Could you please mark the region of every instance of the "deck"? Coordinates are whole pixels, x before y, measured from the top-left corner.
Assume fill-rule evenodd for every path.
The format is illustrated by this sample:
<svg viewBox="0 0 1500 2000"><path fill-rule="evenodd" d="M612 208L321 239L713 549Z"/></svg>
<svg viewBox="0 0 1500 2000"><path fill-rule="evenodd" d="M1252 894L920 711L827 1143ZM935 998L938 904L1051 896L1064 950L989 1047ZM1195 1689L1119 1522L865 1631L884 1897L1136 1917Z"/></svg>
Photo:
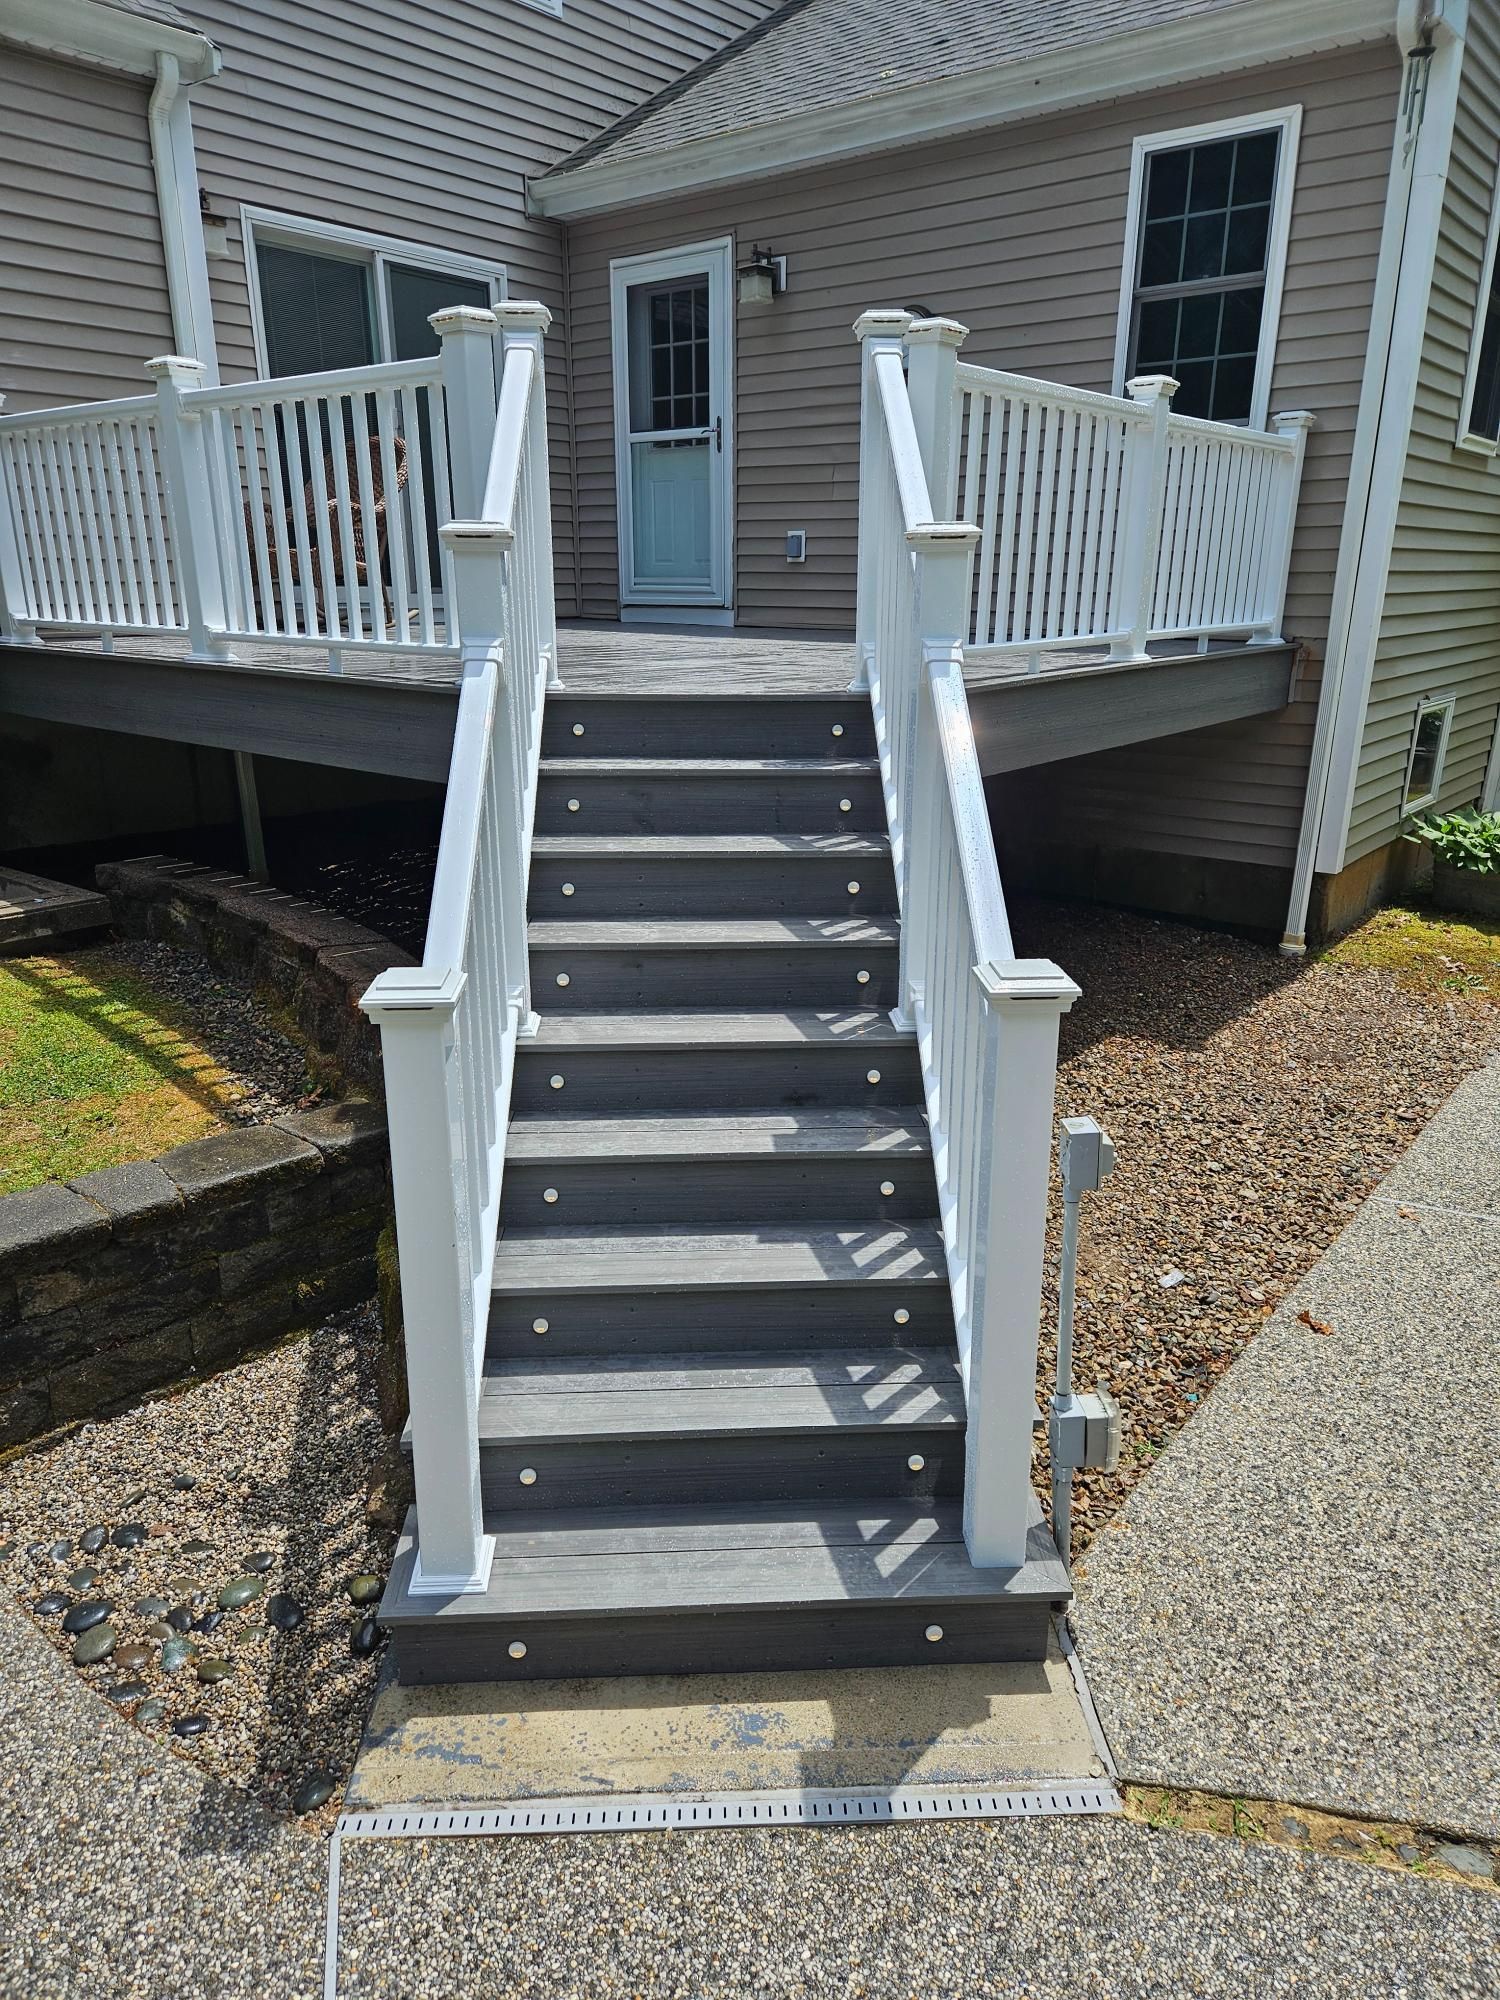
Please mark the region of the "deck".
<svg viewBox="0 0 1500 2000"><path fill-rule="evenodd" d="M344 653L340 671L330 671L328 653L310 647L240 642L231 663L208 665L188 661L185 639L116 637L112 646L73 635L34 646L0 645L0 713L436 782L447 778L458 675L456 655L434 651ZM1158 644L1144 664L1113 664L1097 650L1051 654L1038 674L1007 664L972 663L966 674L983 771L993 774L1277 710L1290 699L1293 647L1225 645L1203 652ZM677 693L711 697L824 696L846 690L855 669L852 640L808 632L695 630L574 622L558 630L564 694L601 698Z"/></svg>

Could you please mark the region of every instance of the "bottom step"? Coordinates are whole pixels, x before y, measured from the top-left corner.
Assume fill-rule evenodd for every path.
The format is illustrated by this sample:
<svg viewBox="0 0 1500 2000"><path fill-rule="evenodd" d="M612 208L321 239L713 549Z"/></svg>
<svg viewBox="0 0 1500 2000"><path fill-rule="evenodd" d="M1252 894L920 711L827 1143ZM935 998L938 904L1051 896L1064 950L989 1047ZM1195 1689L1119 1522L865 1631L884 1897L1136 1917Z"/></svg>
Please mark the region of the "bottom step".
<svg viewBox="0 0 1500 2000"><path fill-rule="evenodd" d="M497 1546L488 1592L455 1598L410 1595L414 1517L408 1517L379 1615L393 1636L399 1676L406 1684L1043 1660L1051 1617L1070 1597L1069 1581L1034 1500L1026 1562L1012 1570L976 1570L968 1561L957 1503L864 1503L825 1508L814 1516L786 1507L723 1506L513 1515L491 1520Z"/></svg>

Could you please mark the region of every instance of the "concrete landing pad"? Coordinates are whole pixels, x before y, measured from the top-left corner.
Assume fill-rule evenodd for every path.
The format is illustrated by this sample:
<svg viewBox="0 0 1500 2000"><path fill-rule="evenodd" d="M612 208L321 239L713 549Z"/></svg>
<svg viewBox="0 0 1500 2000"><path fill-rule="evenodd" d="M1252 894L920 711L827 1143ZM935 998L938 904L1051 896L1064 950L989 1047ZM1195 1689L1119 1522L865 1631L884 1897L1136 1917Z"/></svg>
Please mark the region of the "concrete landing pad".
<svg viewBox="0 0 1500 2000"><path fill-rule="evenodd" d="M1105 1775L1069 1667L1054 1638L1045 1663L690 1677L656 1677L404 1688L391 1682L377 1696L348 1793L345 1810L360 1812L399 1804L468 1805L532 1799L909 1787L1016 1786Z"/></svg>
<svg viewBox="0 0 1500 2000"><path fill-rule="evenodd" d="M96 891L66 884L7 867L0 869L0 953L33 946L34 942L108 925L111 913L107 898Z"/></svg>

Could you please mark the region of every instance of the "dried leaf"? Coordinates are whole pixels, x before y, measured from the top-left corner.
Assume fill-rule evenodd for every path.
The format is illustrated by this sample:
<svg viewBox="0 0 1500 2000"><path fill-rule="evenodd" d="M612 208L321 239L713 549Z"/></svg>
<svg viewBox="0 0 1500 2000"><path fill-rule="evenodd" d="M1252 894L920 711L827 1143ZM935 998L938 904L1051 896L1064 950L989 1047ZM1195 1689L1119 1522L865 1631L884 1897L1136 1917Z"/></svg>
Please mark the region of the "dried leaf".
<svg viewBox="0 0 1500 2000"><path fill-rule="evenodd" d="M1318 1320L1306 1309L1302 1309L1297 1316L1298 1320L1317 1333L1324 1335L1332 1334L1334 1330L1329 1323Z"/></svg>

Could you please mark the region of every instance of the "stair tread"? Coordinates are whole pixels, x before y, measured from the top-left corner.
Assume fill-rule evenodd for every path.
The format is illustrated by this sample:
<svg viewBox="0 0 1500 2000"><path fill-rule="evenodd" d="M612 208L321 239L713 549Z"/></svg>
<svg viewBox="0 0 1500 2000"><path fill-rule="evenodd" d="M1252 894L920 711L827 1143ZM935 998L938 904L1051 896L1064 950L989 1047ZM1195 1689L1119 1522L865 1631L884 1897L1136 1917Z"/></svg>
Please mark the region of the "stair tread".
<svg viewBox="0 0 1500 2000"><path fill-rule="evenodd" d="M824 858L865 857L883 859L889 856L889 838L865 833L814 833L810 834L680 832L653 834L535 835L532 845L533 859L610 857L631 858L669 857L674 858Z"/></svg>
<svg viewBox="0 0 1500 2000"><path fill-rule="evenodd" d="M548 1363L526 1359L487 1363L478 1411L481 1445L650 1437L724 1438L747 1434L952 1429L966 1422L956 1352L889 1349L875 1352L817 1350L779 1354L667 1354L643 1356L624 1364L612 1356L595 1370L576 1359Z"/></svg>
<svg viewBox="0 0 1500 2000"><path fill-rule="evenodd" d="M645 918L614 920L533 920L528 926L528 938L535 949L579 948L632 950L661 945L678 949L850 947L860 945L892 947L899 943L899 922L894 918L846 916L821 918L731 917L685 918Z"/></svg>
<svg viewBox="0 0 1500 2000"><path fill-rule="evenodd" d="M523 1044L520 1053L549 1049L642 1048L780 1047L806 1045L911 1046L915 1041L914 1031L895 1028L885 1011L835 1008L823 1011L788 1010L733 1013L699 1012L546 1013L541 1016L537 1035Z"/></svg>
<svg viewBox="0 0 1500 2000"><path fill-rule="evenodd" d="M554 1228L521 1234L502 1227L494 1267L494 1289L505 1292L656 1290L828 1283L947 1283L940 1227L935 1223L831 1223L820 1226L767 1224L748 1230L685 1230L653 1225L607 1230Z"/></svg>
<svg viewBox="0 0 1500 2000"><path fill-rule="evenodd" d="M923 1119L874 1106L755 1111L695 1110L650 1115L626 1114L580 1118L516 1117L510 1124L506 1157L510 1166L566 1160L627 1161L641 1159L686 1161L721 1157L835 1155L925 1156L930 1153L930 1135Z"/></svg>
<svg viewBox="0 0 1500 2000"><path fill-rule="evenodd" d="M548 757L539 759L540 774L555 776L740 776L756 774L871 776L879 773L879 758L748 758L576 757Z"/></svg>
<svg viewBox="0 0 1500 2000"><path fill-rule="evenodd" d="M597 1509L588 1512L491 1516L485 1524L497 1539L488 1591L449 1598L408 1596L413 1522L409 1515L381 1612L383 1623L506 1620L723 1611L744 1607L832 1610L843 1605L1063 1601L1070 1595L1068 1580L1034 1502L1025 1563L1014 1569L979 1569L971 1565L963 1542L961 1501L884 1501L800 1507L776 1503Z"/></svg>

